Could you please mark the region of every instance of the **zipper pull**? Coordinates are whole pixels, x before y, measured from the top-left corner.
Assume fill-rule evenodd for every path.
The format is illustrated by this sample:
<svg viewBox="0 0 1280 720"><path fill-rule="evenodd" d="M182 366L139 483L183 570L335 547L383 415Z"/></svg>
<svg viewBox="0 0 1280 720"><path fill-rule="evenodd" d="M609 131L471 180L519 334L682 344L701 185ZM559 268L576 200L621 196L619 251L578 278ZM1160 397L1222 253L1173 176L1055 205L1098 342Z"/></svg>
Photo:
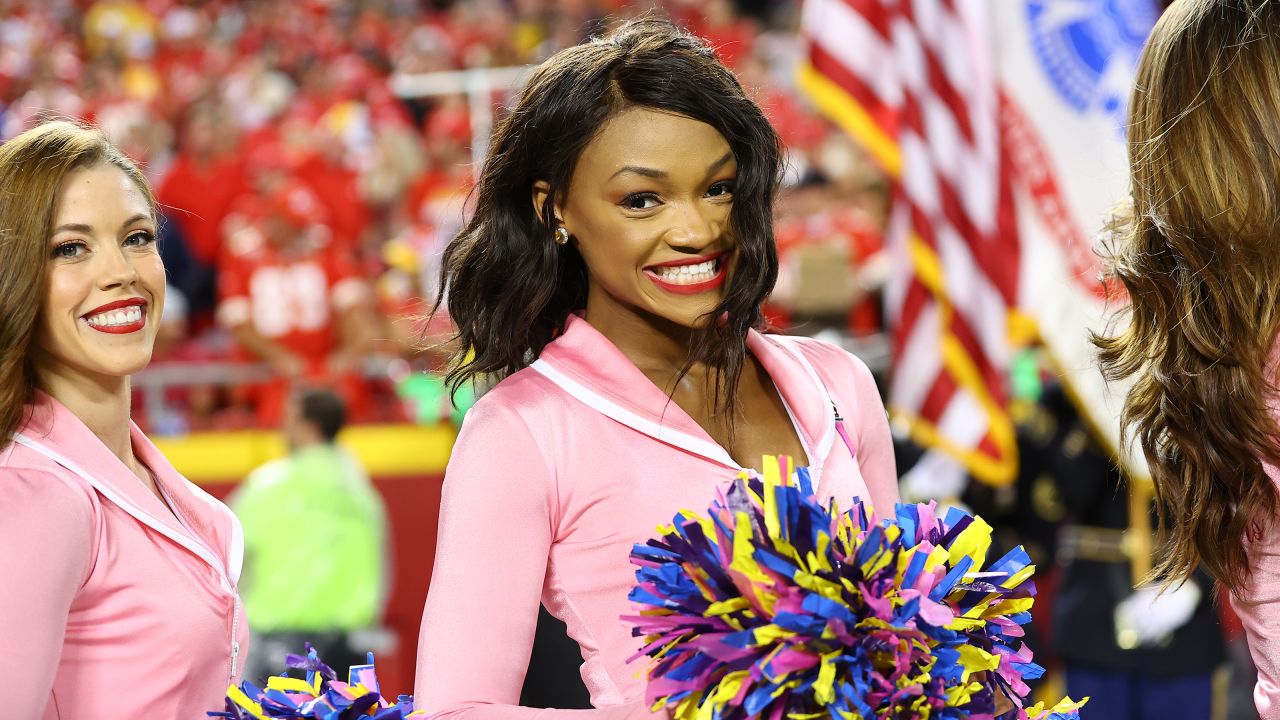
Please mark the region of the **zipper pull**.
<svg viewBox="0 0 1280 720"><path fill-rule="evenodd" d="M832 400L831 404L834 414L834 420L837 424L843 422L843 419L837 407Z"/></svg>

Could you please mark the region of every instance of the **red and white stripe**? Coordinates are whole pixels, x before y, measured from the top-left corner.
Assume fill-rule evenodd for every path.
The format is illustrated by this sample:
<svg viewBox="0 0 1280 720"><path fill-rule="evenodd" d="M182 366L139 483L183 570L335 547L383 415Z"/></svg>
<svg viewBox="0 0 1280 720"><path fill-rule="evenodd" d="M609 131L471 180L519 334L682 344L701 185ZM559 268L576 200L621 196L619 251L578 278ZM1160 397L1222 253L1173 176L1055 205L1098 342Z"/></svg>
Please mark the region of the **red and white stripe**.
<svg viewBox="0 0 1280 720"><path fill-rule="evenodd" d="M811 67L861 108L879 132L870 153L885 162L894 182L897 216L887 240L898 260L885 299L893 331L894 368L890 394L891 409L917 424L919 438L952 451L980 478L999 484L1013 480L1012 433L1003 394L1008 353L1008 313L1018 297L1019 246L1000 125L1000 98L988 32L990 4L982 0L806 0L801 21Z"/></svg>

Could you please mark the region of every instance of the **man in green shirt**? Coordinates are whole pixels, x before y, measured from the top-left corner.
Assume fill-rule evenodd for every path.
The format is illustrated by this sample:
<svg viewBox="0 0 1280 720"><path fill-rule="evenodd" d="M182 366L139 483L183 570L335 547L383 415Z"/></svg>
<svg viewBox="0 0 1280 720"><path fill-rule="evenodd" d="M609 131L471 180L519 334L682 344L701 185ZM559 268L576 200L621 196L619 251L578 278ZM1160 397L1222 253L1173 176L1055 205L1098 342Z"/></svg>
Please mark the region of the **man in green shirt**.
<svg viewBox="0 0 1280 720"><path fill-rule="evenodd" d="M349 637L352 632L373 629L379 624L387 592L387 524L384 503L355 458L334 442L346 419L343 401L330 390L309 389L296 392L287 403L283 429L289 448L289 456L268 463L253 471L228 501L244 528L245 562L240 591L254 637L252 652L244 677L258 683L263 675L282 672L286 652L301 653L303 642L312 642L323 660L345 680L347 666L365 662L365 647L352 647Z"/></svg>

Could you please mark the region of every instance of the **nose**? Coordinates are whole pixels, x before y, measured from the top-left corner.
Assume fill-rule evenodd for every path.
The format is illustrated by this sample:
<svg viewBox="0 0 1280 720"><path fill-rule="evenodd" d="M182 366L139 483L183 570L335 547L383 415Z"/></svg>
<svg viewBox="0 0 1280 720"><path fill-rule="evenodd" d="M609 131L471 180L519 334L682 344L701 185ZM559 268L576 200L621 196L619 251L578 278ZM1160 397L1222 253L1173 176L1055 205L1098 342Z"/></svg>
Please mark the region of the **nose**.
<svg viewBox="0 0 1280 720"><path fill-rule="evenodd" d="M715 243L721 235L727 211L721 207L709 206L704 202L696 201L689 203L680 203L676 206L672 224L668 229L666 234L668 243L671 247L697 252Z"/></svg>
<svg viewBox="0 0 1280 720"><path fill-rule="evenodd" d="M98 282L102 289L110 289L118 287L128 287L134 284L138 279L139 275L134 263L125 250L117 243L104 243L104 250L98 253L98 258L101 265Z"/></svg>

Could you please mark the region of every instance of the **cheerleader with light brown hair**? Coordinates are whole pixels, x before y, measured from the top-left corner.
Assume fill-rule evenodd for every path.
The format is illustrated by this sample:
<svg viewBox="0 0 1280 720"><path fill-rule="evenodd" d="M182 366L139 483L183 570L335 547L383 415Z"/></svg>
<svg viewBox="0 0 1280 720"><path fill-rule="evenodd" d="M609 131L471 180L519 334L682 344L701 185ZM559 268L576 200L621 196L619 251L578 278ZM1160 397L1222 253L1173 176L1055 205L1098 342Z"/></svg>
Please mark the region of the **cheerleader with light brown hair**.
<svg viewBox="0 0 1280 720"><path fill-rule="evenodd" d="M236 589L242 551L239 523L226 507L181 476L130 419L130 376L149 364L163 309L166 275L157 247L156 202L140 170L98 131L55 121L26 132L0 146L0 450L0 635L6 641L0 671L7 684L2 715L7 718L201 717L206 711L222 709L226 685L238 681L249 630Z"/></svg>
<svg viewBox="0 0 1280 720"><path fill-rule="evenodd" d="M1156 24L1140 61L1130 110L1129 145L1133 208L1108 247L1112 274L1123 283L1131 301L1116 332L1096 339L1108 378L1136 378L1123 410L1127 439L1140 445L1152 472L1159 510L1161 535L1167 547L1154 570L1156 577L1176 583L1186 578L1198 563L1230 590L1233 605L1242 618L1259 674L1254 697L1262 718L1280 718L1280 509L1276 482L1280 477L1280 399L1276 387L1280 314L1280 56L1280 4L1269 0L1176 0Z"/></svg>

